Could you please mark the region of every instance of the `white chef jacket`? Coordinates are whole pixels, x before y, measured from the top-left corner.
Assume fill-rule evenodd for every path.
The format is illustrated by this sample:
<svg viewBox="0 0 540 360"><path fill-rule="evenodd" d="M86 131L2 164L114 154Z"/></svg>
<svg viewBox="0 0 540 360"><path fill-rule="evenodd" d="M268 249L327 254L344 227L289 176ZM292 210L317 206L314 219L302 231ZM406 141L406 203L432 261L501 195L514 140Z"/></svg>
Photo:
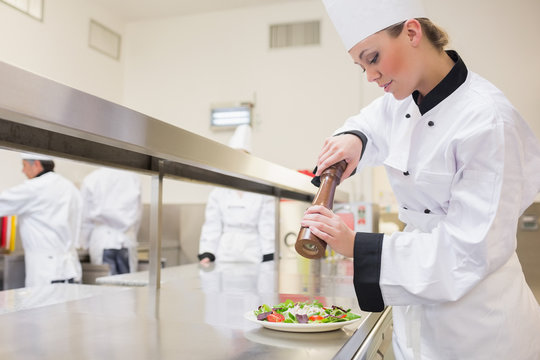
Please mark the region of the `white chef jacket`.
<svg viewBox="0 0 540 360"><path fill-rule="evenodd" d="M206 207L204 224L201 231L199 254L209 253L215 255L216 261L249 262L261 262L264 255L273 254L275 246L275 203L273 197L258 194L223 188L215 188L210 194Z"/></svg>
<svg viewBox="0 0 540 360"><path fill-rule="evenodd" d="M357 233L355 243L355 287L361 308L370 311L380 311L384 305L392 305L394 321L394 348L397 359L540 359L540 308L525 280L516 252L516 230L519 217L532 202L540 189L540 145L531 130L502 93L490 83L476 74L468 71L456 52L449 52L456 64L446 78L417 105L413 95L399 102L390 93L376 100L347 122L337 133L360 132L367 142L359 167L384 165L393 190L400 205L399 217L406 225L404 231L390 235Z"/></svg>
<svg viewBox="0 0 540 360"><path fill-rule="evenodd" d="M18 215L19 231L25 254L25 285L29 287L49 284L54 280L76 279L80 280L82 272L76 249L80 233L82 210L82 200L78 189L69 181L60 175L51 171L34 178L30 179L19 185L4 191L0 195L0 216Z"/></svg>
<svg viewBox="0 0 540 360"><path fill-rule="evenodd" d="M115 249L128 248L130 259L130 272L136 271L137 254L135 250L137 245L137 235L140 225L142 210L140 178L137 174L123 170L108 168L100 168L89 174L84 180L81 189L84 204L83 219L83 247L88 248L92 264L103 264L103 249Z"/></svg>

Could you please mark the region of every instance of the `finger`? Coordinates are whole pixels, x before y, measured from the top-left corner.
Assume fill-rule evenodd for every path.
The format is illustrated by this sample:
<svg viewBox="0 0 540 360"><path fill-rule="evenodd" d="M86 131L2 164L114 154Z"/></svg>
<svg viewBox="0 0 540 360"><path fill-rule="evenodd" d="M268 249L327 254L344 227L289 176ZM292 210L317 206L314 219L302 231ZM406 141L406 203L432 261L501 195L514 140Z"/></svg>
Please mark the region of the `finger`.
<svg viewBox="0 0 540 360"><path fill-rule="evenodd" d="M317 226L326 222L328 218L322 216L318 214L313 214L311 215L307 215L303 218L301 222L301 226L304 227Z"/></svg>
<svg viewBox="0 0 540 360"><path fill-rule="evenodd" d="M331 147L331 138L327 138L324 143L319 154L317 162L321 159L321 157L325 156L326 153L328 153Z"/></svg>
<svg viewBox="0 0 540 360"><path fill-rule="evenodd" d="M318 167L317 176L319 176L325 169L334 164L345 158L345 156L339 145L341 144L337 140L342 140L335 137L327 139L318 159L317 166Z"/></svg>
<svg viewBox="0 0 540 360"><path fill-rule="evenodd" d="M325 170L329 167L335 164L344 159L343 153L339 152L335 152L322 161L318 166L318 171L319 175Z"/></svg>
<svg viewBox="0 0 540 360"><path fill-rule="evenodd" d="M326 216L332 216L333 212L329 209L321 205L313 205L306 209L306 210L304 214L320 214Z"/></svg>
<svg viewBox="0 0 540 360"><path fill-rule="evenodd" d="M320 239L330 244L332 244L334 239L334 236L333 236L323 228L322 230L318 228L315 226L310 226L309 228L311 233L312 233Z"/></svg>
<svg viewBox="0 0 540 360"><path fill-rule="evenodd" d="M356 168L357 166L357 164L352 163L348 163L347 167L344 172L341 178L341 180L340 182L346 179L351 176L351 175Z"/></svg>

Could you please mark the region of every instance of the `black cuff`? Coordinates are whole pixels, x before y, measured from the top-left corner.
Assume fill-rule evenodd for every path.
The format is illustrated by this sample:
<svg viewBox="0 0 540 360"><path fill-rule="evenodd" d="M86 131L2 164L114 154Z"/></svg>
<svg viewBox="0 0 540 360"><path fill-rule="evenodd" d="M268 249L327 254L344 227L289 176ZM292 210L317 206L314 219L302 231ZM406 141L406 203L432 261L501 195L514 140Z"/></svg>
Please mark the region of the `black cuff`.
<svg viewBox="0 0 540 360"><path fill-rule="evenodd" d="M364 134L360 131L356 130L352 130L337 134L334 136L337 136L345 134L351 134L357 136L361 141L363 146L362 147L360 158L361 159L365 150L368 141L366 135ZM320 187L320 182L321 184L320 177L318 176L312 178L311 183L317 187ZM314 171L313 169L313 173L314 175L317 171L317 167L315 167ZM353 176L356 172L356 168L351 174L350 176Z"/></svg>
<svg viewBox="0 0 540 360"><path fill-rule="evenodd" d="M274 253L270 253L268 254L264 254L263 257L262 262L273 261L274 259Z"/></svg>
<svg viewBox="0 0 540 360"><path fill-rule="evenodd" d="M365 311L375 312L379 312L383 310L385 306L379 284L380 280L380 273L382 246L384 234L374 233L364 233L358 232L355 237L354 250L354 276L353 281L355 288L357 298L361 309Z"/></svg>
<svg viewBox="0 0 540 360"><path fill-rule="evenodd" d="M198 255L198 259L201 260L205 258L209 258L211 262L215 261L215 255L211 253L207 252L203 253Z"/></svg>
<svg viewBox="0 0 540 360"><path fill-rule="evenodd" d="M351 134L357 136L361 141L363 146L362 149L361 153L360 158L361 159L363 155L366 148L366 146L368 142L367 136L365 134L358 130L350 130L352 131L347 131L342 133L336 134L336 136L346 134Z"/></svg>

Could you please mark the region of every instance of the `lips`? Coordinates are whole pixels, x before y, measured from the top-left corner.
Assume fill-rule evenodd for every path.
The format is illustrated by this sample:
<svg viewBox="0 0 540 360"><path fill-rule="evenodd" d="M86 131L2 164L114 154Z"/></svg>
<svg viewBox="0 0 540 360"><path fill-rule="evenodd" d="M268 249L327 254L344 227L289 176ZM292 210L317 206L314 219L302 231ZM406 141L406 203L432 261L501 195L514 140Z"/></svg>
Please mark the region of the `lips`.
<svg viewBox="0 0 540 360"><path fill-rule="evenodd" d="M389 85L393 82L392 80L384 84L380 85L380 87L384 88L384 91L388 91L388 89Z"/></svg>

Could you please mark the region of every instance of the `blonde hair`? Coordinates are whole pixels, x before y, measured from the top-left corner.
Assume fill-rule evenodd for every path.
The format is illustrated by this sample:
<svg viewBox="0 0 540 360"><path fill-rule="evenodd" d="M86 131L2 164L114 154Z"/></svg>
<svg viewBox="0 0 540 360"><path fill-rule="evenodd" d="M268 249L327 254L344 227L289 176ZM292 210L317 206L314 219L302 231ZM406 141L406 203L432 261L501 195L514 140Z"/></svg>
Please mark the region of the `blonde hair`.
<svg viewBox="0 0 540 360"><path fill-rule="evenodd" d="M443 29L436 25L430 20L427 18L415 18L420 23L423 32L426 36L429 41L439 52L443 52L445 47L448 45L449 41L448 35ZM393 25L385 29L392 37L396 37L400 35L403 29L405 21L400 23Z"/></svg>

